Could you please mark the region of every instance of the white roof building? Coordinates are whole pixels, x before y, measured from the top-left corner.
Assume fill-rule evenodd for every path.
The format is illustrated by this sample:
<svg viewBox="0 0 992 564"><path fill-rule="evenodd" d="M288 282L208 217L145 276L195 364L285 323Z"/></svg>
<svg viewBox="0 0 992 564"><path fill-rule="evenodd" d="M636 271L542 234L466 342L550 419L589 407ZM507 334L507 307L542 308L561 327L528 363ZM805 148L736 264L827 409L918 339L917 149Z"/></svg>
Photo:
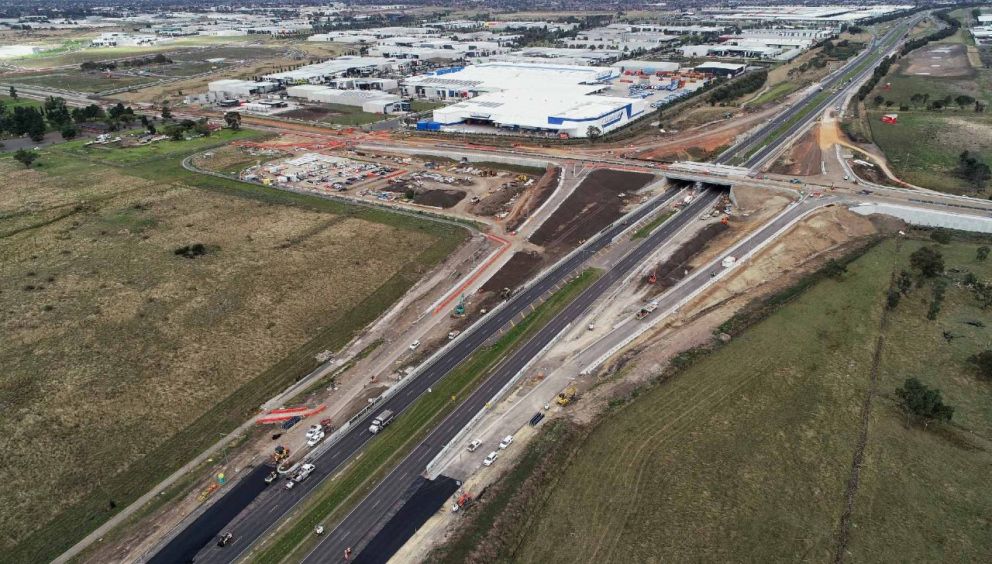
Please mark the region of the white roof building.
<svg viewBox="0 0 992 564"><path fill-rule="evenodd" d="M278 86L277 83L265 81L261 82L233 79L225 79L223 80L212 81L208 83L208 92L219 98L245 98L250 96L273 91Z"/></svg>
<svg viewBox="0 0 992 564"><path fill-rule="evenodd" d="M312 102L325 103L361 107L363 111L370 113L390 113L404 109L404 102L400 96L379 91L361 90L344 90L318 85L300 85L288 87L286 91L287 95L305 99Z"/></svg>
<svg viewBox="0 0 992 564"><path fill-rule="evenodd" d="M323 62L305 66L294 70L266 75L264 79L285 84L296 84L325 82L348 73L371 74L376 71L395 70L408 64L392 59L380 57L343 56Z"/></svg>
<svg viewBox="0 0 992 564"><path fill-rule="evenodd" d="M456 103L433 111L433 119L443 127L461 124L488 125L505 130L541 131L573 137L586 137L591 126L603 133L619 128L644 113L647 103L642 99L595 95L609 86L605 81L618 76L615 68L546 64L529 64L494 62L405 79L402 89L408 96L435 99L462 99Z"/></svg>

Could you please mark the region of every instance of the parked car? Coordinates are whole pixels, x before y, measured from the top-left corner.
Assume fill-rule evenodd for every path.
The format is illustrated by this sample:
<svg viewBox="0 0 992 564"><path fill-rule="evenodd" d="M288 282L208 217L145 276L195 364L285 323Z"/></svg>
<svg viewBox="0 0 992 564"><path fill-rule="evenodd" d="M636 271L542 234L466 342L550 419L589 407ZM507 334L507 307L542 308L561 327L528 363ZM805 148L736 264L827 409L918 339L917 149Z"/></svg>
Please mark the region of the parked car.
<svg viewBox="0 0 992 564"><path fill-rule="evenodd" d="M511 435L507 435L499 444L499 448L501 449L505 449L512 444L513 440L513 436Z"/></svg>
<svg viewBox="0 0 992 564"><path fill-rule="evenodd" d="M543 420L545 416L543 413L539 411L531 418L529 422L531 426L536 426Z"/></svg>
<svg viewBox="0 0 992 564"><path fill-rule="evenodd" d="M314 424L316 425L311 425L311 427L307 430L306 435L307 438L310 439L319 434L323 435L323 429L321 425Z"/></svg>
<svg viewBox="0 0 992 564"><path fill-rule="evenodd" d="M498 453L496 451L492 451L483 461L484 466L491 466L495 462L498 457Z"/></svg>
<svg viewBox="0 0 992 564"><path fill-rule="evenodd" d="M478 439L474 439L476 440L471 441L467 448L468 452L474 452L482 443L482 441Z"/></svg>
<svg viewBox="0 0 992 564"><path fill-rule="evenodd" d="M295 416L285 421L282 425L283 430L287 430L291 428L300 421L303 419L299 416Z"/></svg>
<svg viewBox="0 0 992 564"><path fill-rule="evenodd" d="M421 342L420 340L415 340L414 342L410 344L409 349L412 351L416 350L416 349L420 346Z"/></svg>
<svg viewBox="0 0 992 564"><path fill-rule="evenodd" d="M308 447L312 447L318 444L325 436L324 431L320 431L312 436L311 436L307 443Z"/></svg>

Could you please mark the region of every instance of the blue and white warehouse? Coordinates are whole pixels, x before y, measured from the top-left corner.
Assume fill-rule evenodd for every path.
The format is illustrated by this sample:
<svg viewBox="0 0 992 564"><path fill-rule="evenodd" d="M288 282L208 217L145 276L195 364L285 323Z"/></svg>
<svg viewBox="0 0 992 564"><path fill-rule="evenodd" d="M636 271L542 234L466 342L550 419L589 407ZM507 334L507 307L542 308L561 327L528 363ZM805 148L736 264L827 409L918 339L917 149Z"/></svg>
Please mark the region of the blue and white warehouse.
<svg viewBox="0 0 992 564"><path fill-rule="evenodd" d="M491 127L506 131L541 132L571 137L587 137L592 126L602 134L617 129L644 114L648 104L642 99L600 95L619 74L615 68L529 63L491 62L461 68L447 69L406 79L401 86L401 93L408 97L443 101L460 100L453 104L434 110L432 129L457 130Z"/></svg>

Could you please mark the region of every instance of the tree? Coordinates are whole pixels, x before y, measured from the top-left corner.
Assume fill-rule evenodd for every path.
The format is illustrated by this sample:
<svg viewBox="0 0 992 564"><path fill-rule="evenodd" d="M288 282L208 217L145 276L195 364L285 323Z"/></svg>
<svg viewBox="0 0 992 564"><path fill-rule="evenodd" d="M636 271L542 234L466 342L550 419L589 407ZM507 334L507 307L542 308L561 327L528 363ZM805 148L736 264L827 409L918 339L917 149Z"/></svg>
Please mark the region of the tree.
<svg viewBox="0 0 992 564"><path fill-rule="evenodd" d="M975 98L967 95L962 94L953 99L962 111L966 106L970 106L975 102Z"/></svg>
<svg viewBox="0 0 992 564"><path fill-rule="evenodd" d="M932 421L950 421L953 415L954 408L943 403L940 391L928 387L915 378L907 378L902 387L896 389L895 393L899 400L900 407L907 416L907 421L914 420L922 422L925 430Z"/></svg>
<svg viewBox="0 0 992 564"><path fill-rule="evenodd" d="M992 180L992 169L977 157L966 150L959 155L958 165L954 173L959 177L969 182L977 190L982 190L991 178Z"/></svg>
<svg viewBox="0 0 992 564"><path fill-rule="evenodd" d="M950 231L942 228L938 228L931 232L930 238L934 241L940 244L947 244L951 242L952 235Z"/></svg>
<svg viewBox="0 0 992 564"><path fill-rule="evenodd" d="M897 279L896 284L901 294L906 295L912 288L913 283L911 275L908 271L902 270L899 275Z"/></svg>
<svg viewBox="0 0 992 564"><path fill-rule="evenodd" d="M923 101L923 97L920 93L915 93L910 97L910 101L913 105L915 107L919 106Z"/></svg>
<svg viewBox="0 0 992 564"><path fill-rule="evenodd" d="M943 272L944 270L944 261L941 253L933 247L922 247L910 254L910 263L913 268L919 271L924 278L931 278Z"/></svg>
<svg viewBox="0 0 992 564"><path fill-rule="evenodd" d="M976 260L981 261L985 261L988 257L990 253L990 248L987 246L980 246L976 251Z"/></svg>
<svg viewBox="0 0 992 564"><path fill-rule="evenodd" d="M71 125L65 125L61 130L61 136L66 140L70 140L76 137L78 133L75 127Z"/></svg>
<svg viewBox="0 0 992 564"><path fill-rule="evenodd" d="M236 111L229 111L224 114L224 118L225 122L230 129L235 130L239 130L241 126L241 114Z"/></svg>
<svg viewBox="0 0 992 564"><path fill-rule="evenodd" d="M587 136L591 141L595 141L598 137L599 138L602 132L601 132L600 128L591 125L587 129Z"/></svg>
<svg viewBox="0 0 992 564"><path fill-rule="evenodd" d="M17 150L14 154L13 158L22 163L26 167L30 168L34 161L38 158L38 154L33 151L21 148Z"/></svg>
<svg viewBox="0 0 992 564"><path fill-rule="evenodd" d="M13 99L17 99L18 98L18 94L14 86L10 86L9 89L9 97Z"/></svg>
<svg viewBox="0 0 992 564"><path fill-rule="evenodd" d="M979 377L985 380L992 380L992 350L987 349L970 357L969 360L975 367Z"/></svg>
<svg viewBox="0 0 992 564"><path fill-rule="evenodd" d="M163 120L169 120L173 117L170 109L167 103L163 103L161 112L161 116Z"/></svg>
<svg viewBox="0 0 992 564"><path fill-rule="evenodd" d="M876 95L875 97L874 95L873 101L876 106L881 106L885 100L884 97L880 95Z"/></svg>
<svg viewBox="0 0 992 564"><path fill-rule="evenodd" d="M169 125L163 129L163 133L168 136L174 141L182 141L184 138L185 129L183 127L176 125Z"/></svg>
<svg viewBox="0 0 992 564"><path fill-rule="evenodd" d="M836 279L840 279L847 271L847 267L835 259L830 259L824 267L824 273L829 277Z"/></svg>
<svg viewBox="0 0 992 564"><path fill-rule="evenodd" d="M890 289L887 294L887 300L886 304L887 308L891 310L896 308L900 302L901 296L899 292L894 289Z"/></svg>

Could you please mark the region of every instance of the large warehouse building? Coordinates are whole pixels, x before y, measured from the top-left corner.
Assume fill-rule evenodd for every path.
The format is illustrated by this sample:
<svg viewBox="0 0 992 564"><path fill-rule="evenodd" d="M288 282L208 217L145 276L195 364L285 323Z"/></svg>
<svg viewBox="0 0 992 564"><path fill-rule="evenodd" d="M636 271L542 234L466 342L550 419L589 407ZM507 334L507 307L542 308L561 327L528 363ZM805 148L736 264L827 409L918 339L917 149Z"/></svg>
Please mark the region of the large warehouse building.
<svg viewBox="0 0 992 564"><path fill-rule="evenodd" d="M435 100L462 99L456 103L433 111L433 122L424 126L434 129L443 128L490 127L513 132L528 131L576 137L587 137L591 127L605 133L621 127L644 113L647 103L642 99L597 95L609 87L608 81L618 75L617 69L601 67L513 63L486 63L462 68L448 69L406 79L401 87L404 96Z"/></svg>

